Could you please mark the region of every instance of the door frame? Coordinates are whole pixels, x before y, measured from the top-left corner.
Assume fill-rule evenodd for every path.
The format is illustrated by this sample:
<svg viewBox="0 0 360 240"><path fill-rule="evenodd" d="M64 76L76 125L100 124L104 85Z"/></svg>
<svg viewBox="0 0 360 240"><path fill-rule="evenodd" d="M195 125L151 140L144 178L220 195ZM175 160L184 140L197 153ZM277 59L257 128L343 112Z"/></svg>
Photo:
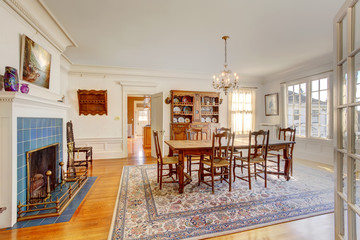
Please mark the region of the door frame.
<svg viewBox="0 0 360 240"><path fill-rule="evenodd" d="M136 128L137 130L136 124L137 120L136 119L136 111L138 108L136 104L141 103L143 103L143 101L134 101L134 136L136 136ZM148 111L148 122L150 122L150 115ZM144 106L142 109L146 109Z"/></svg>
<svg viewBox="0 0 360 240"><path fill-rule="evenodd" d="M128 116L127 118L128 106L127 108L128 102L128 98L129 96L140 95L142 96L151 94L151 95L156 93L160 91L158 88L158 84L153 82L146 82L126 81L121 81L117 83L122 87L121 94L122 92L122 120L123 118L122 125L122 154L121 158L127 158L128 156L127 136L128 138L127 132Z"/></svg>

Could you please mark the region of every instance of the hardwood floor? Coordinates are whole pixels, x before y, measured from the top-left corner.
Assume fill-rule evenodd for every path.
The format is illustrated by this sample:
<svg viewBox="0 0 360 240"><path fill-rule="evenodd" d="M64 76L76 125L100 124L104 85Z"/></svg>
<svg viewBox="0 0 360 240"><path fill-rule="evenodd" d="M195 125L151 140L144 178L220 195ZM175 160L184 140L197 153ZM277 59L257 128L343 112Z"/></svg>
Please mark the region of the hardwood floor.
<svg viewBox="0 0 360 240"><path fill-rule="evenodd" d="M98 177L96 181L72 218L69 222L11 230L0 230L0 239L49 239L53 240L62 239L80 240L83 239L96 240L107 239L110 228L121 175L123 166L127 165L146 164L151 164L156 163L155 159L151 158L149 150L145 151L142 158L137 151L141 151L141 144L137 146L126 159L98 160L94 160L93 166L90 169L90 175ZM329 240L334 239L334 218L333 214L327 214L309 218L275 225L214 238L211 239L230 239L253 240L309 240L313 239L320 240Z"/></svg>

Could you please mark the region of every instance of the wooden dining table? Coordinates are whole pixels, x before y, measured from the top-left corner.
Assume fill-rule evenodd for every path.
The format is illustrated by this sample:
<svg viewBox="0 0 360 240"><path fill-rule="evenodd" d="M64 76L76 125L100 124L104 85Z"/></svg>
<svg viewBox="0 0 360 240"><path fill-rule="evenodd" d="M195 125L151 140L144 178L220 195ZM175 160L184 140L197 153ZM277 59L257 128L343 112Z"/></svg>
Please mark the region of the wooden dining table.
<svg viewBox="0 0 360 240"><path fill-rule="evenodd" d="M185 185L186 185L192 181L191 177L184 170L184 162L185 156L190 155L210 155L212 150L212 140L169 140L164 142L170 147L169 155L171 156L173 152L178 152L179 156L179 161L177 170L179 181L179 193L183 193ZM293 141L289 141L270 139L268 147L268 151L272 150L277 151L283 151L283 157L285 161L284 169L282 172L268 171L269 174L283 175L287 181L290 179L290 168L291 160L288 156L288 150L291 145L296 143ZM236 138L234 141L234 148L239 150L244 149L248 149L249 145L249 137L244 137L242 138Z"/></svg>

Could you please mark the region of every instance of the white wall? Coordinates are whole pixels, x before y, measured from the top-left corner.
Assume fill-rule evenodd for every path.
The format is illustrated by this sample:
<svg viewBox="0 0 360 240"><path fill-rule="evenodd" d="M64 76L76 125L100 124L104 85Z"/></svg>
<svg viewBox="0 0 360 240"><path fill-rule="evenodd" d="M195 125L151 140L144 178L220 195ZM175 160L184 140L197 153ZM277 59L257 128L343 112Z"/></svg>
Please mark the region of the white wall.
<svg viewBox="0 0 360 240"><path fill-rule="evenodd" d="M212 86L212 81L211 76L207 79L202 76L173 73L161 73L137 71L125 74L112 68L73 66L70 71L66 103L71 104L71 110L68 117L73 121L74 127L74 135L78 145L90 145L89 142L93 143L94 151L94 158L100 159L105 158L115 158L126 157L126 152L122 149L123 137L123 123L128 121L122 117L126 114L126 109L122 108L123 104L122 87L118 82L126 82L127 87L132 85L133 89L126 91L135 94L151 94L159 92L163 92L165 98L170 96L170 90L209 91L215 91ZM80 89L108 90L108 115L99 116L83 115L79 116L78 111L78 101L76 91ZM222 126L228 127L228 104L227 97L222 93L223 102L220 108L220 116L219 121ZM164 113L164 119L165 139L170 139L170 109L171 105L163 103ZM259 87L257 97L258 101L263 100L261 86L256 79L247 79L246 86L254 86ZM255 109L260 112L262 107ZM116 120L118 115L121 120ZM258 123L260 119L256 121Z"/></svg>
<svg viewBox="0 0 360 240"><path fill-rule="evenodd" d="M0 207L7 206L7 210L0 215L0 228L9 227L15 223L17 218L16 210L17 179L17 136L17 117L55 117L66 118L66 105L61 105L61 110L56 110L56 106L60 105L57 101L61 95L63 90L60 72L60 60L61 52L32 26L19 15L3 1L0 1L0 74L4 75L5 66L10 66L18 69L19 79L21 79L19 68L20 64L21 42L22 35L25 34L45 49L51 54L50 85L49 89L39 87L27 82L30 89L28 96L20 93L14 95L14 99L8 100L7 95L2 89L0 92L1 98L0 117L2 130L0 130L1 134L0 145L5 146L0 153ZM43 107L34 106L34 102L38 103Z"/></svg>
<svg viewBox="0 0 360 240"><path fill-rule="evenodd" d="M51 54L50 85L49 89L42 88L28 82L23 82L29 84L30 91L29 94L31 95L49 99L57 100L62 93L61 90L60 65L60 59L61 53L48 41L32 27L19 16L2 1L1 0L0 7L0 55L2 56L0 59L0 74L4 75L5 66L10 66L15 68L18 70L19 78L21 80L20 71L21 36L24 34L30 38L45 49Z"/></svg>
<svg viewBox="0 0 360 240"><path fill-rule="evenodd" d="M332 55L328 55L310 61L304 64L280 73L272 75L265 79L264 83L263 92L264 95L272 93L279 93L279 104L280 116L265 116L264 110L261 115L262 119L262 122L266 123L277 124L282 127L286 127L284 116L286 116L286 112L284 110L285 103L284 94L281 88L281 83L286 82L292 82L307 77L328 71L333 69L332 59ZM334 164L333 151L333 139L326 140L310 138L306 138L296 137L296 144L294 150L294 157L312 161L333 165ZM333 81L332 73L330 73L330 82ZM330 124L330 131L332 131L332 124ZM332 110L332 105L329 106ZM331 119L334 116L330 116Z"/></svg>

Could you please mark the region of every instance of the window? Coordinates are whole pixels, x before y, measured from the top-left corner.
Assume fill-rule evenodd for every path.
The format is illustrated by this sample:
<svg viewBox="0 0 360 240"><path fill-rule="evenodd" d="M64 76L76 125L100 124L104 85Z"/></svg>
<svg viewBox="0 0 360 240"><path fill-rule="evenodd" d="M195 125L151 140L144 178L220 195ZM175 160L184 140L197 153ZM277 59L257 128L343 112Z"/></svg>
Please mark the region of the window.
<svg viewBox="0 0 360 240"><path fill-rule="evenodd" d="M328 78L323 78L323 79L311 81L311 137L329 138L328 137L328 82Z"/></svg>
<svg viewBox="0 0 360 240"><path fill-rule="evenodd" d="M244 90L240 89L232 92L229 96L230 102L229 100L230 106L229 105L230 112L229 110L230 116L230 125L232 129L236 135L245 134L249 133L253 129L254 123L254 99L255 93L251 90Z"/></svg>
<svg viewBox="0 0 360 240"><path fill-rule="evenodd" d="M306 83L299 83L301 84L296 84L288 86L287 101L288 103L287 124L289 127L296 128L296 134L299 136L306 136Z"/></svg>
<svg viewBox="0 0 360 240"><path fill-rule="evenodd" d="M323 77L321 78L305 80L299 83L287 85L287 93L286 97L287 101L287 116L286 114L287 127L296 128L296 135L302 137L329 138L329 96L328 77Z"/></svg>

